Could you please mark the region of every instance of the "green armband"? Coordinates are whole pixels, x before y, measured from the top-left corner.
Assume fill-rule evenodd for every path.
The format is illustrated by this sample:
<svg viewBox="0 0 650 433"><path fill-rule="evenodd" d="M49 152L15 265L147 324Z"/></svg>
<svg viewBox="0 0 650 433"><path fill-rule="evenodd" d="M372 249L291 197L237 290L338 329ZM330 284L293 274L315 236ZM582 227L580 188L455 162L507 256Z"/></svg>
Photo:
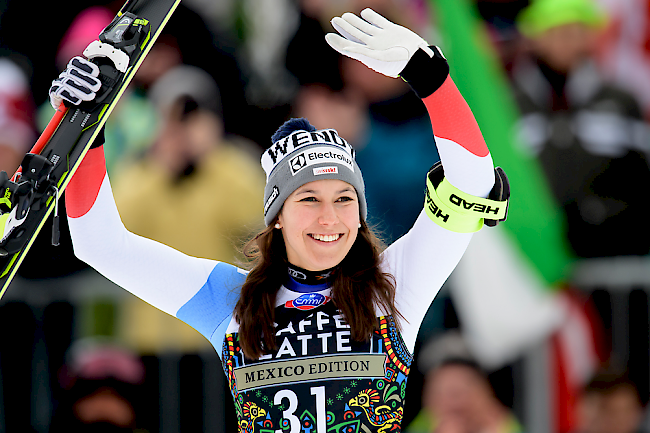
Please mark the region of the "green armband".
<svg viewBox="0 0 650 433"><path fill-rule="evenodd" d="M428 172L425 205L425 210L430 219L442 227L454 232L465 233L472 233L480 230L484 223L490 226L494 226L500 221L505 221L507 215L509 192L509 185L504 172L498 167L495 173L500 181L494 186L500 190L500 194L493 194L494 188L489 197L497 197L503 200L477 197L466 193L453 186L444 176L441 164L437 164Z"/></svg>
<svg viewBox="0 0 650 433"><path fill-rule="evenodd" d="M429 178L427 178L426 196L425 205L425 210L430 219L442 227L453 232L464 233L472 233L480 230L483 224L483 219L476 215L471 215L461 214L449 206L439 197L436 189Z"/></svg>

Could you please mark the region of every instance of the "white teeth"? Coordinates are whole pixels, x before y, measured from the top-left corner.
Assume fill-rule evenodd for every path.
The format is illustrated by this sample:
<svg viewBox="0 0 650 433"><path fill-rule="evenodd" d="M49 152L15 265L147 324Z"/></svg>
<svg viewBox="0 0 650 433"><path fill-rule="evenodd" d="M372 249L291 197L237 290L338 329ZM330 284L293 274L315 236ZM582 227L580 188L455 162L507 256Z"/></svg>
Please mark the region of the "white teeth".
<svg viewBox="0 0 650 433"><path fill-rule="evenodd" d="M315 239L320 241L327 242L331 242L339 239L340 235L341 234L326 235L314 234L310 235Z"/></svg>

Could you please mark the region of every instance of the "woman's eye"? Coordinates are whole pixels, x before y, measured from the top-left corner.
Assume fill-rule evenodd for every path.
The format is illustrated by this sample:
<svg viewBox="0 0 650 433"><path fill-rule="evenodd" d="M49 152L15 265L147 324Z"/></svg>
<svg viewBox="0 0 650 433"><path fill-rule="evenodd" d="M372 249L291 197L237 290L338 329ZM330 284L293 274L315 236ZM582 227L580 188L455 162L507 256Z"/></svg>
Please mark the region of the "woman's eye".
<svg viewBox="0 0 650 433"><path fill-rule="evenodd" d="M352 198L347 196L342 196L344 197L341 197L336 201L345 202L354 200Z"/></svg>
<svg viewBox="0 0 650 433"><path fill-rule="evenodd" d="M302 202L314 202L318 200L314 197L306 197L300 200Z"/></svg>

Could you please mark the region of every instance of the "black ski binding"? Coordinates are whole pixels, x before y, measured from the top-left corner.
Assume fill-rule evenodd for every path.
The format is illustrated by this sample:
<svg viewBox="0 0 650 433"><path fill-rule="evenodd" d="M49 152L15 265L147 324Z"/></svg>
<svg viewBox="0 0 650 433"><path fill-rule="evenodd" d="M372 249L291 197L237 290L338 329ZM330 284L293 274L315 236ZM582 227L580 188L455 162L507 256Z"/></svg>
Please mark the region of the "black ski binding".
<svg viewBox="0 0 650 433"><path fill-rule="evenodd" d="M99 36L100 41L111 45L126 52L131 58L136 57L132 55L137 49L141 49L142 45L150 36L150 26L149 21L138 17L132 13L128 12L114 18L112 22L105 28Z"/></svg>
<svg viewBox="0 0 650 433"><path fill-rule="evenodd" d="M15 181L10 180L6 172L0 172L0 191L2 195L0 202L0 258L19 251L29 239L23 236L25 230L21 227L27 219L31 210L39 211L52 196L58 194L58 190L50 176L54 164L42 155L27 153L21 165L22 171Z"/></svg>

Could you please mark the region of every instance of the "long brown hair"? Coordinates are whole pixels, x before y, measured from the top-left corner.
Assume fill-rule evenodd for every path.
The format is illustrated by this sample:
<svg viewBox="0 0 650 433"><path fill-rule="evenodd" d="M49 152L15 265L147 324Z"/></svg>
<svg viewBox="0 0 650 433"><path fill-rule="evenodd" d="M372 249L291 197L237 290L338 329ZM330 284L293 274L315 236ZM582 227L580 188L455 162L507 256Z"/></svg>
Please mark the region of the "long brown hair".
<svg viewBox="0 0 650 433"><path fill-rule="evenodd" d="M239 324L239 343L246 356L251 359L258 359L261 355L277 348L275 338L274 318L276 294L287 277L287 259L285 243L280 231L273 229L274 221L244 245L243 253L249 260L250 273L242 287L240 297L235 308L236 318ZM332 289L332 299L351 327L351 337L357 341L366 341L377 327L375 305L390 315L402 317L395 307L395 281L393 275L380 271L381 253L384 247L380 239L363 221L355 242L346 256L334 271Z"/></svg>

